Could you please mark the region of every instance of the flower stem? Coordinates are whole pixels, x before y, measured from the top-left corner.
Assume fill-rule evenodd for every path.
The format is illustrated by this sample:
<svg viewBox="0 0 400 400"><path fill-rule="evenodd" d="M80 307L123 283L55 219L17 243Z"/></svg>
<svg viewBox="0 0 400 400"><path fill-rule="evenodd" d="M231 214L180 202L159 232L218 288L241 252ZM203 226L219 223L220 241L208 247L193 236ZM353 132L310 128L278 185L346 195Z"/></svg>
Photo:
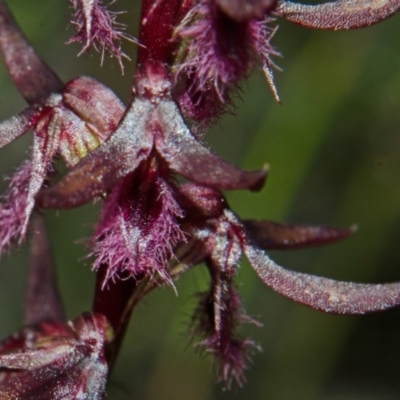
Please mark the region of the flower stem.
<svg viewBox="0 0 400 400"><path fill-rule="evenodd" d="M138 51L138 64L144 63L150 60L160 61L169 64L171 60L174 48L174 44L172 40L173 31L180 13L180 9L182 0L143 0L142 5L142 9L139 39L141 46Z"/></svg>
<svg viewBox="0 0 400 400"><path fill-rule="evenodd" d="M103 287L105 274L107 269L106 266L102 266L97 273L94 299L92 311L103 314L107 319L111 325L115 333L115 337L107 351L106 356L110 369L115 362L117 356L122 343L128 321L130 316L130 312L126 313L127 304L135 291L137 284L133 279L109 281L107 287Z"/></svg>

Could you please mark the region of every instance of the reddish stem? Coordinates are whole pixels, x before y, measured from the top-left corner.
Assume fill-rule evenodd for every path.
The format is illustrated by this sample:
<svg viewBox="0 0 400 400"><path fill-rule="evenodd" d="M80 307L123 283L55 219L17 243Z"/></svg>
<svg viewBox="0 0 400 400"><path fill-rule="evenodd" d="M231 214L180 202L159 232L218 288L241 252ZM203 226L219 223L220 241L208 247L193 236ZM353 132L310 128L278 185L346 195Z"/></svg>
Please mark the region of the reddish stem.
<svg viewBox="0 0 400 400"><path fill-rule="evenodd" d="M188 0L143 0L142 7L139 41L141 45L138 52L138 65L142 65L141 74L145 71L146 82L158 81L159 76L165 77L166 72L163 64L171 64L174 48L172 37L174 28L179 19L182 18L182 12L188 8ZM97 273L93 311L105 315L115 332L115 337L106 354L108 364L111 369L116 359L122 343L132 310L145 293L139 283L132 278L109 281L106 288L102 288L107 268L103 266Z"/></svg>
<svg viewBox="0 0 400 400"><path fill-rule="evenodd" d="M132 309L131 300L135 290L138 286L137 282L131 278L125 280L119 279L115 281L109 280L106 287L103 287L104 279L108 268L104 266L97 272L95 293L92 311L100 313L104 315L112 326L115 333L115 337L106 355L110 370L115 361L124 337L126 329Z"/></svg>
<svg viewBox="0 0 400 400"><path fill-rule="evenodd" d="M142 64L150 60L160 61L168 64L171 62L171 58L174 48L174 44L172 40L172 36L175 25L180 14L180 7L183 0L143 0L139 38L141 46L138 52L138 64Z"/></svg>

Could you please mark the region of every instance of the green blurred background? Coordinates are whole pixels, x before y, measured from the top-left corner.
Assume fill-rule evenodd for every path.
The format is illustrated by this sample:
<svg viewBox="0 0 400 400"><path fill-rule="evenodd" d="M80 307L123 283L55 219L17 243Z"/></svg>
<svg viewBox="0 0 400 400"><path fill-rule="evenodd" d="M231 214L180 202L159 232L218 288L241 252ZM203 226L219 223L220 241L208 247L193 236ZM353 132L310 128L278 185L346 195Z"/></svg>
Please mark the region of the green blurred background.
<svg viewBox="0 0 400 400"><path fill-rule="evenodd" d="M237 117L227 116L206 138L209 145L226 159L247 168L257 168L268 162L271 168L266 188L260 193L227 193L232 209L245 218L262 218L293 223L327 224L344 227L357 222L359 231L345 242L323 248L286 252L271 252L272 258L288 268L344 280L363 282L382 282L400 280L400 23L398 15L383 23L363 30L347 32L310 31L279 20L275 22L281 27L272 42L285 56L277 61L284 71L275 74L283 105L275 104L261 73L256 72L245 85L237 104ZM388 400L400 398L400 313L399 309L367 316L345 317L326 315L293 303L263 286L247 263L243 262L239 275L240 288L247 311L265 325L262 329L247 325L243 331L262 346L263 351L255 355L244 387L225 391L216 383L211 361L195 351L187 331L191 314L196 304L194 294L207 287L207 274L202 266L190 271L177 282L178 296L169 288L156 290L135 311L123 350L109 387L109 399L173 400L240 399L286 400ZM78 45L63 45L72 34L71 26L67 31L70 10L68 0L8 0L9 4L35 48L65 81L79 74L91 75L108 85L126 102L129 97L134 63L127 63L123 78L115 60L106 60L101 69L99 54L77 57ZM85 247L79 240L88 237L99 213L99 206L89 205L76 210L48 213L48 226L54 250L63 298L70 319L90 308L94 275L90 270ZM2 256L0 272L0 336L4 337L21 327L22 306L27 253L25 247L9 256ZM4 68L0 65L0 118L5 119L26 106L13 87ZM2 176L10 176L27 154L32 136L27 135L1 151L0 168ZM116 6L129 11L121 17L134 35L140 7L139 1L118 0ZM127 43L124 50L134 59L135 47Z"/></svg>

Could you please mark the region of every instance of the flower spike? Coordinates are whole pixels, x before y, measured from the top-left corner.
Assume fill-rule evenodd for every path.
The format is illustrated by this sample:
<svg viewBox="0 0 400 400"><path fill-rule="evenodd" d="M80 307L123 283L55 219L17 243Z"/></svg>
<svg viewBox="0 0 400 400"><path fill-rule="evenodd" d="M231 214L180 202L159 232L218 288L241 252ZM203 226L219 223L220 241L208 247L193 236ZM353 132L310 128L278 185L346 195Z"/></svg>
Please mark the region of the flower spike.
<svg viewBox="0 0 400 400"><path fill-rule="evenodd" d="M400 0L365 0L361 1L355 0L341 0L315 5L306 5L283 0L279 2L275 12L279 15L284 17L288 20L308 28L321 29L346 30L360 28L372 25L389 18L400 10Z"/></svg>

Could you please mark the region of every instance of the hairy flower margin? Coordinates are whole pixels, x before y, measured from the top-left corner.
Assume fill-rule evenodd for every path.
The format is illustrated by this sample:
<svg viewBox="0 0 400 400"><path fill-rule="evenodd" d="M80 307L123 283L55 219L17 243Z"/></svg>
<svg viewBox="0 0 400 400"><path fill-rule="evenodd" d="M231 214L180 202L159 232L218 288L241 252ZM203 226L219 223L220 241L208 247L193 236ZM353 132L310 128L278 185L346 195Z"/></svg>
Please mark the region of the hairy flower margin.
<svg viewBox="0 0 400 400"><path fill-rule="evenodd" d="M342 30L361 28L377 23L395 14L400 8L398 0L388 0L378 3L370 0L360 3L354 0L336 1L318 5L305 5L288 1L266 0L186 0L181 3L179 14L180 18L174 30L173 39L176 45L174 65L174 78L177 82L176 95L179 105L184 116L205 126L214 122L224 113L232 109L232 98L238 86L247 77L254 66L260 66L276 101L280 103L278 91L274 82L273 68L279 69L271 58L282 56L270 43L277 29L271 26L276 17L282 17L308 28ZM125 39L135 43L140 42L124 32L125 26L115 21L118 13L108 10L101 0L70 0L75 10L72 23L78 32L69 42L80 42L84 44L81 54L92 47L101 52L103 61L105 51L116 57L123 71L122 58L128 58L121 50L121 41ZM155 7L161 7L160 1L155 1Z"/></svg>
<svg viewBox="0 0 400 400"><path fill-rule="evenodd" d="M0 346L0 390L8 396L32 396L37 382L54 387L54 392L37 392L40 399L61 398L65 384L71 376L75 384L71 398L101 399L104 395L106 378L112 358L105 353L110 341L119 347L132 306L151 290L161 285L170 284L186 270L204 262L210 274L210 290L201 296L193 321L193 330L201 339L199 346L214 357L219 368L219 377L229 387L234 380L241 385L250 355L258 346L249 339L239 337L236 328L240 322L255 322L245 315L235 283L239 263L243 253L262 281L277 292L297 302L325 312L341 314L359 314L386 309L400 304L400 284L361 284L338 281L288 270L279 266L266 255L270 248L288 248L327 243L347 237L354 230L306 226L287 226L267 221L242 221L229 207L221 191L241 189L260 190L265 182L267 169L245 172L227 163L209 151L186 123L185 119L208 124L226 110L233 89L255 64L261 65L276 96L270 57L278 54L269 43L274 31L269 25L272 17L281 15L294 22L313 28L348 29L371 25L394 14L400 7L396 1L358 3L352 0L313 6L266 0L143 1L139 54L132 99L126 109L110 90L91 78L79 77L64 85L29 47L0 0L0 46L12 79L31 107L0 125L0 147L34 127L33 157L23 165L11 181L4 205L0 208L1 250L25 236L31 213L37 208L68 208L78 206L98 197L105 198L102 215L91 242L95 268L102 281L95 295L95 305L100 304L106 312L84 314L72 323L66 324L62 315L54 310L43 316L41 306L52 303L39 295L42 291L54 299L53 282L40 282L37 273L29 292L34 303L40 301L28 321L33 326ZM76 11L77 40L101 50L108 48L114 56L121 60L120 40L123 36L115 23L115 17L97 0L73 0ZM71 171L58 183L44 190L53 157L61 153ZM127 283L134 288L121 308L108 314L105 299L114 305L112 297ZM21 63L21 54L30 56L32 63ZM110 325L117 330L113 340L108 335ZM27 339L36 335L39 339L28 344ZM154 35L156 30L165 41Z"/></svg>
<svg viewBox="0 0 400 400"><path fill-rule="evenodd" d="M83 44L83 48L79 54L80 55L92 48L101 53L101 65L103 63L105 52L116 58L123 73L123 66L122 59L131 60L121 49L121 41L126 40L137 43L136 39L125 32L126 28L124 24L117 22L117 16L122 12L115 12L108 10L108 6L115 2L114 0L107 6L102 5L102 0L69 0L71 1L74 12L71 22L77 33L66 43L72 43L77 42Z"/></svg>
<svg viewBox="0 0 400 400"><path fill-rule="evenodd" d="M199 122L205 122L217 119L231 103L232 92L242 80L248 76L249 72L255 64L260 64L276 100L280 102L274 82L272 69L275 65L272 61L271 56L281 56L269 43L276 30L268 25L274 20L268 16L238 22L227 17L213 0L203 0L190 10L175 31L175 37L182 44L178 48L175 79L181 81L185 88L178 101L185 116Z"/></svg>

